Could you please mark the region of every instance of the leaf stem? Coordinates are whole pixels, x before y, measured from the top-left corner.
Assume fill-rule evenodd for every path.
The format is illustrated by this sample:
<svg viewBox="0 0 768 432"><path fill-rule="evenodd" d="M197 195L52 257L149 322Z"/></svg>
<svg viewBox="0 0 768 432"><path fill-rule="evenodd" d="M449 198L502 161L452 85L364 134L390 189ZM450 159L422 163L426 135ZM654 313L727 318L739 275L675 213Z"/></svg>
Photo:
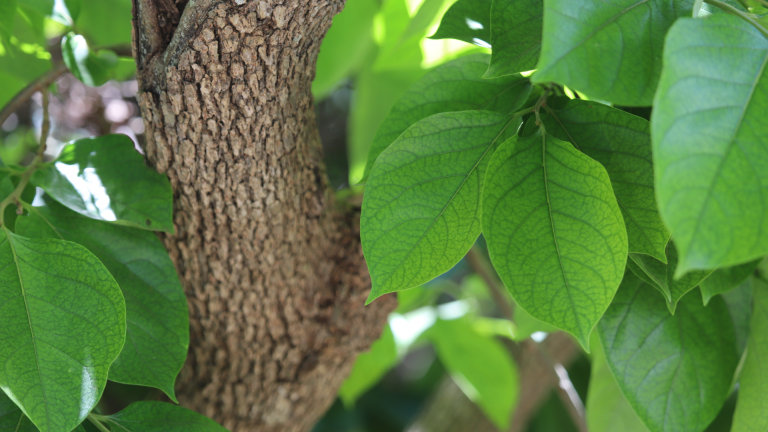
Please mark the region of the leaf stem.
<svg viewBox="0 0 768 432"><path fill-rule="evenodd" d="M768 39L768 30L755 19L752 14L746 13L728 4L718 0L702 0L709 4L717 7L725 12L738 17L744 20L752 25L756 28Z"/></svg>
<svg viewBox="0 0 768 432"><path fill-rule="evenodd" d="M94 413L90 413L87 417L91 422L99 431L104 432L110 432L108 428L100 421L100 418L104 418L100 416L97 417Z"/></svg>

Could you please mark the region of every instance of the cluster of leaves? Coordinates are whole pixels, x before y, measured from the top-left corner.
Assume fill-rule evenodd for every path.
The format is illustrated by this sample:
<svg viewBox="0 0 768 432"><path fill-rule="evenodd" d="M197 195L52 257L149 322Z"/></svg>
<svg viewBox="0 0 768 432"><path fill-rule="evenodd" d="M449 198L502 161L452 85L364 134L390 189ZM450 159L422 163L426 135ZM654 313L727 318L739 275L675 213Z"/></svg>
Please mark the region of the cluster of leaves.
<svg viewBox="0 0 768 432"><path fill-rule="evenodd" d="M493 265L519 307L538 320L571 333L587 351L594 349L593 388L616 397L589 397L590 427L597 431L617 430L700 432L709 425L738 381L740 394L732 431L751 431L768 429L768 416L759 408L765 404L768 387L761 377L767 345L759 329L764 325L768 285L758 267L768 252L768 142L763 110L768 104L768 39L762 2L624 0L610 3L592 0L460 0L447 11L435 36L491 45L492 55L475 54L456 59L427 73L394 105L374 136L364 176L366 187L360 233L373 284L369 301L388 293L420 286L454 267L483 233ZM751 325L744 321L753 302L755 311ZM736 371L741 355L745 367Z"/></svg>

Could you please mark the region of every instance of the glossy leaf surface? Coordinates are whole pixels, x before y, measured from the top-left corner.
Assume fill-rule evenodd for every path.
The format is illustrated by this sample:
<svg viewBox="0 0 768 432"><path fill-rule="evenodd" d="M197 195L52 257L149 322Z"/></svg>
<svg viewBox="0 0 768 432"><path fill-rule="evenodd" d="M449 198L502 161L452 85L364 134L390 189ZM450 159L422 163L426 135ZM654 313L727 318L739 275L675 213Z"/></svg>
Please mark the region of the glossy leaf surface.
<svg viewBox="0 0 768 432"><path fill-rule="evenodd" d="M701 282L700 288L701 288L703 302L706 305L713 296L732 290L744 282L749 276L753 274L760 260L757 260L752 262L736 266L718 269Z"/></svg>
<svg viewBox="0 0 768 432"><path fill-rule="evenodd" d="M459 0L450 7L443 16L439 27L434 35L430 36L431 39L441 39L448 38L460 40L480 46L487 47L491 46L491 10L492 0Z"/></svg>
<svg viewBox="0 0 768 432"><path fill-rule="evenodd" d="M545 6L541 57L532 79L536 82L558 82L583 93L591 99L606 100L620 105L637 106L648 106L652 103L662 66L661 55L667 31L678 17L691 16L694 0L667 1L663 0L620 0L608 2L599 0L545 0Z"/></svg>
<svg viewBox="0 0 768 432"><path fill-rule="evenodd" d="M116 282L101 262L83 247L76 244L59 240L39 240L29 239L1 230L0 238L0 339L4 341L0 348L0 360L5 366L0 371L0 387L43 432L55 432L74 429L96 405L106 384L109 367L120 352L125 341L125 303Z"/></svg>
<svg viewBox="0 0 768 432"><path fill-rule="evenodd" d="M124 432L227 432L227 430L209 418L183 407L168 403L152 401L143 401L133 403L123 410L110 416L105 417L105 420L113 425L113 430Z"/></svg>
<svg viewBox="0 0 768 432"><path fill-rule="evenodd" d="M517 303L534 317L571 333L584 347L588 347L589 334L610 303L623 277L627 251L627 236L622 216L615 199L607 172L601 165L575 149L571 144L537 133L526 139L512 138L499 147L490 164L483 194L483 231L494 267Z"/></svg>
<svg viewBox="0 0 768 432"><path fill-rule="evenodd" d="M493 47L491 63L483 78L491 78L514 74L535 69L541 49L542 39L542 17L544 5L544 0L494 0L491 9L491 43Z"/></svg>
<svg viewBox="0 0 768 432"><path fill-rule="evenodd" d="M372 280L372 289L369 302L383 294L418 286L449 270L464 256L480 234L480 199L487 166L494 149L503 139L505 134L515 134L519 120L507 115L484 111L465 111L438 114L417 122L402 134L377 160L371 173L362 207L361 226L361 239Z"/></svg>
<svg viewBox="0 0 768 432"><path fill-rule="evenodd" d="M681 256L677 275L696 269L710 269L741 264L768 254L768 169L768 126L764 114L768 108L768 40L755 28L733 16L719 14L702 19L680 20L670 31L664 53L664 67L652 117L652 130L656 188L662 217L675 239Z"/></svg>
<svg viewBox="0 0 768 432"><path fill-rule="evenodd" d="M88 86L99 86L107 82L111 76L111 70L117 66L118 62L117 56L114 52L107 50L101 50L97 52L92 52L83 36L74 33L70 33L62 38L62 55L65 63L74 76Z"/></svg>
<svg viewBox="0 0 768 432"><path fill-rule="evenodd" d="M55 161L46 164L32 175L32 183L44 189L50 196L71 209L90 218L151 230L173 232L172 213L172 191L168 179L145 165L143 156L136 151L130 138L124 135L106 135L101 137L77 140L65 147L61 154Z"/></svg>
<svg viewBox="0 0 768 432"><path fill-rule="evenodd" d="M664 301L653 289L628 271L616 297L599 324L599 332L609 366L625 397L651 432L702 432L715 417L729 393L731 381L738 362L734 332L725 303L717 296L705 308L697 296L687 296L681 300L675 315L671 315L664 309Z"/></svg>
<svg viewBox="0 0 768 432"><path fill-rule="evenodd" d="M28 206L29 215L18 219L16 227L19 234L33 238L53 238L75 242L85 247L99 259L110 272L120 287L125 298L127 317L127 339L122 351L110 368L109 379L122 383L155 387L164 391L174 401L174 382L186 358L189 341L189 329L187 301L173 265L165 248L154 233L86 218L45 197L45 205L34 207Z"/></svg>

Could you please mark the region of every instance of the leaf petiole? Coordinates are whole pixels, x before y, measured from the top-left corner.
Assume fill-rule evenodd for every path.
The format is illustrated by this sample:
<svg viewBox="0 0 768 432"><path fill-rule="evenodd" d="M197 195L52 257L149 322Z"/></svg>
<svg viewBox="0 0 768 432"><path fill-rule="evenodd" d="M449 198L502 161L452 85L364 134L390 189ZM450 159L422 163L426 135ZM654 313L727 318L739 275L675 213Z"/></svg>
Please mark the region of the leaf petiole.
<svg viewBox="0 0 768 432"><path fill-rule="evenodd" d="M99 431L104 432L110 432L109 429L100 421L105 419L105 417L96 415L97 414L90 413L87 417L91 422Z"/></svg>

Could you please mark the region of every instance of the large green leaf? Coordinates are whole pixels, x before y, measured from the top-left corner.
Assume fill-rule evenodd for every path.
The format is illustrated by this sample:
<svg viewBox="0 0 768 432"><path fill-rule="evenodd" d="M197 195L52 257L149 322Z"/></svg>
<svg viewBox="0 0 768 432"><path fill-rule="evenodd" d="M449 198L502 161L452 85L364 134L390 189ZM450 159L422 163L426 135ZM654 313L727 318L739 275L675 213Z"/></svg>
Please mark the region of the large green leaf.
<svg viewBox="0 0 768 432"><path fill-rule="evenodd" d="M669 311L674 314L679 300L686 294L697 286L709 276L712 274L712 270L706 271L699 271L691 272L679 279L674 279L674 273L675 269L678 264L678 254L674 242L670 241L666 251L667 265L647 255L630 253L630 257L634 265L630 265L630 269L639 277L654 287L662 293L667 303ZM644 274L637 274L637 268L641 269Z"/></svg>
<svg viewBox="0 0 768 432"><path fill-rule="evenodd" d="M209 418L188 409L168 403L152 401L134 402L123 410L115 414L98 418L114 425L113 431L126 432L227 432L227 430Z"/></svg>
<svg viewBox="0 0 768 432"><path fill-rule="evenodd" d="M768 284L762 280L756 278L753 287L754 306L752 316L747 355L740 377L740 382L737 406L733 422L732 432L748 432L768 430L768 375L766 371L768 367Z"/></svg>
<svg viewBox="0 0 768 432"><path fill-rule="evenodd" d="M43 432L71 431L82 421L98 401L105 386L110 365L119 354L125 341L125 304L118 285L103 264L82 246L61 240L35 240L22 237L3 229L0 233L0 306L0 361L4 366L0 371L0 387Z"/></svg>
<svg viewBox="0 0 768 432"><path fill-rule="evenodd" d="M471 400L475 402L494 424L501 430L506 430L518 398L519 384L516 365L508 352L501 343L492 337L484 337L473 330L471 324L467 319L447 320L438 319L428 333L436 349L438 356L457 384Z"/></svg>
<svg viewBox="0 0 768 432"><path fill-rule="evenodd" d="M78 31L89 39L96 46L130 45L131 41L132 17L131 10L132 0L82 0L82 8L76 22Z"/></svg>
<svg viewBox="0 0 768 432"><path fill-rule="evenodd" d="M97 52L92 52L83 36L71 32L62 38L61 44L63 60L73 75L85 84L89 86L99 86L107 82L111 76L111 71L118 65L118 58L114 52L107 50L101 50Z"/></svg>
<svg viewBox="0 0 768 432"><path fill-rule="evenodd" d="M656 188L661 215L676 241L680 254L680 263L676 271L678 276L695 269L709 269L740 264L768 255L768 169L768 126L764 115L768 105L768 40L755 28L733 16L722 14L700 19L679 20L670 31L664 53L664 67L652 115L652 133Z"/></svg>
<svg viewBox="0 0 768 432"><path fill-rule="evenodd" d="M738 361L735 345L735 336L725 303L718 297L714 298L706 308L696 296L687 296L681 300L676 315L670 315L665 309L663 300L651 288L631 272L627 272L612 304L599 323L599 332L609 366L625 397L651 432L702 432L715 417L730 391L730 386Z"/></svg>
<svg viewBox="0 0 768 432"><path fill-rule="evenodd" d="M629 404L620 389L608 366L602 345L597 334L593 333L590 341L591 347L591 372L589 378L589 389L587 394L586 411L586 421L590 432L648 432L648 430Z"/></svg>
<svg viewBox="0 0 768 432"><path fill-rule="evenodd" d="M409 127L420 120L435 114L445 112L471 110L476 109L503 113L517 110L525 103L531 92L531 86L528 80L519 75L490 80L481 78L483 71L487 69L490 56L486 54L472 54L452 61L438 67L428 73L413 85L395 104L378 129L371 145L363 179L368 177L375 161L383 151Z"/></svg>
<svg viewBox="0 0 768 432"><path fill-rule="evenodd" d="M0 392L0 431L25 432L39 432L39 430L24 414L18 406L4 393ZM81 422L72 432L86 432L87 430Z"/></svg>
<svg viewBox="0 0 768 432"><path fill-rule="evenodd" d="M74 242L86 247L101 261L114 277L121 289L125 298L127 317L127 342L119 356L110 367L109 380L130 384L149 386L161 389L174 401L174 381L185 360L189 342L189 324L186 298L173 265L163 245L154 233L86 218L68 209L46 196L44 200L45 204L37 207L25 206L30 215L18 219L16 226L18 234L35 238L55 238Z"/></svg>
<svg viewBox="0 0 768 432"><path fill-rule="evenodd" d="M541 57L532 79L536 82L558 82L583 93L591 99L606 100L620 105L637 106L647 106L652 104L662 65L661 57L665 34L678 17L691 16L694 0L618 0L609 2L598 0L545 0L544 27Z"/></svg>
<svg viewBox="0 0 768 432"><path fill-rule="evenodd" d="M761 260L758 260L737 266L722 268L717 270L701 282L700 286L704 305L707 305L710 299L715 295L729 291L735 288L744 282L749 276L753 274Z"/></svg>
<svg viewBox="0 0 768 432"><path fill-rule="evenodd" d="M8 39L11 35L13 30L16 14L16 0L6 0L0 3L0 35ZM0 40L0 44L2 44L3 40Z"/></svg>
<svg viewBox="0 0 768 432"><path fill-rule="evenodd" d="M430 36L431 39L443 39L447 38L456 39L484 47L489 47L491 39L491 10L492 0L459 0L451 6L442 18L440 25L434 35Z"/></svg>
<svg viewBox="0 0 768 432"><path fill-rule="evenodd" d="M124 135L106 135L101 137L77 140L66 146L58 158L35 171L32 177L32 183L44 189L50 196L71 209L90 218L151 230L173 232L172 213L172 191L168 178L145 165L143 156L136 151L130 138Z"/></svg>
<svg viewBox="0 0 768 432"><path fill-rule="evenodd" d="M752 311L753 285L755 278L749 278L734 289L720 295L727 304L736 334L736 340L737 352L744 352L750 332L750 323Z"/></svg>
<svg viewBox="0 0 768 432"><path fill-rule="evenodd" d="M397 362L397 349L391 328L386 324L379 339L372 344L369 351L361 353L357 358L351 371L340 388L338 394L345 406L352 407L359 397L376 384Z"/></svg>
<svg viewBox="0 0 768 432"><path fill-rule="evenodd" d="M407 130L381 154L373 168L366 189L361 218L361 238L364 252L372 278L372 288L369 301L387 293L415 287L424 283L447 271L460 261L480 234L480 199L487 166L494 149L503 139L504 134L513 135L520 121L511 116L487 111L463 111L438 114L419 121Z"/></svg>
<svg viewBox="0 0 768 432"><path fill-rule="evenodd" d="M493 78L534 69L538 61L542 45L542 17L544 5L544 0L494 0L491 10L491 32L492 58L490 65L483 78Z"/></svg>
<svg viewBox="0 0 768 432"><path fill-rule="evenodd" d="M483 194L483 231L494 267L518 304L534 317L572 333L586 349L591 331L610 303L623 277L627 255L627 235L622 216L613 193L607 172L600 164L573 148L571 144L538 132L529 138L521 139L514 137L502 144L491 161Z"/></svg>
<svg viewBox="0 0 768 432"><path fill-rule="evenodd" d="M651 148L650 125L647 120L602 104L578 100L573 100L566 103L562 110L552 111L542 117L548 133L564 141L569 141L578 149L599 162L606 168L627 229L630 253L640 253L649 255L666 263L665 249L670 237L660 218L655 198Z"/></svg>

